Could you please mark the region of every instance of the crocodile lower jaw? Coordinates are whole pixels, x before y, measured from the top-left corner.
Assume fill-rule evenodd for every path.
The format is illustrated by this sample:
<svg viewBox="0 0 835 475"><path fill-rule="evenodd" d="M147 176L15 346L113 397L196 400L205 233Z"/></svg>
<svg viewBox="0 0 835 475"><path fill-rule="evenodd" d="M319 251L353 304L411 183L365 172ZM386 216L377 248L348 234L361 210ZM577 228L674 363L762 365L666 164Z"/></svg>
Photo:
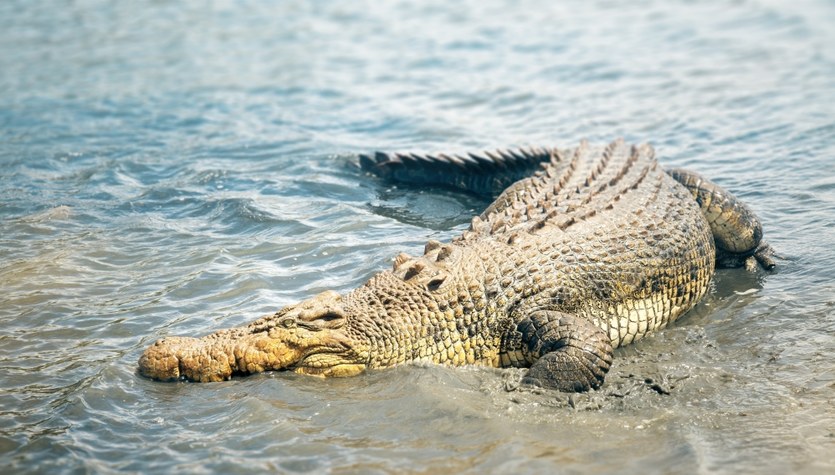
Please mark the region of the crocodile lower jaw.
<svg viewBox="0 0 835 475"><path fill-rule="evenodd" d="M297 366L292 369L295 373L323 377L344 377L353 376L364 372L368 367L364 364L350 364L346 363L325 367Z"/></svg>

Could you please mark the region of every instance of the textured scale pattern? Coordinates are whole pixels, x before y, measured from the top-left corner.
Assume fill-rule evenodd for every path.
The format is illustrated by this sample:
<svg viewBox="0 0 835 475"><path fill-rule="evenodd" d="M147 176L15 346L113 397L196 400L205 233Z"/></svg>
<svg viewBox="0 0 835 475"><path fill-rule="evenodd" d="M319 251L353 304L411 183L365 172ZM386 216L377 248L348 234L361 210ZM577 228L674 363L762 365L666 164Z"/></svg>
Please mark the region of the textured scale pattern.
<svg viewBox="0 0 835 475"><path fill-rule="evenodd" d="M527 292L538 291L525 297L538 305L571 312L592 320L608 333L614 347L628 343L664 326L692 307L705 292L714 269L714 252L712 235L696 204L677 183L659 168L650 147L631 147L618 140L602 150L594 150L584 143L573 151L555 152L553 161L533 177L523 180L506 190L482 216L474 220L473 234L465 234L460 241L486 238L510 244L509 255L521 253L520 262L529 263L529 251L535 249L543 262L519 267L515 278Z"/></svg>
<svg viewBox="0 0 835 475"><path fill-rule="evenodd" d="M707 291L717 260L737 266L754 257L767 269L774 266L757 217L725 190L688 171L665 172L657 163L651 146L629 146L619 139L605 147L593 147L584 142L570 150L536 148L463 155L378 154L360 157L361 167L387 179L451 186L478 193L496 194L496 186L523 170L528 176L508 186L480 216L474 217L468 230L448 243L428 241L421 256L396 255L392 270L381 272L344 297L328 291L238 329L224 330L203 338L169 338L156 343L140 358L140 373L158 379L222 380L237 374L279 369L322 376L347 376L369 369L420 361L452 365L476 364L500 367L531 367L523 382L572 392L599 387L611 363L613 348L633 342L668 325L695 305Z"/></svg>

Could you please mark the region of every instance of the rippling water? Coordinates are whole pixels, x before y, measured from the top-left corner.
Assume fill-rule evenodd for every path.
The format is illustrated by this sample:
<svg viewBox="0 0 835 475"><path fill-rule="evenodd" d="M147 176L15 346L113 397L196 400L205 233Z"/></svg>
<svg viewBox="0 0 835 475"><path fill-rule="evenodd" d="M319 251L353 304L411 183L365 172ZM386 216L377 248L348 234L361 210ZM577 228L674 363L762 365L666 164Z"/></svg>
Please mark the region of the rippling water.
<svg viewBox="0 0 835 475"><path fill-rule="evenodd" d="M560 471L570 473L835 472L835 251L835 6L829 1L579 2L286 2L46 1L6 0L0 8L0 471L10 472L357 472ZM363 175L350 166L358 152L373 150L464 150L526 144L571 146L583 138L599 142L619 137L654 144L664 165L692 167L733 190L760 214L769 240L786 259L769 275L721 270L706 301L673 328L620 351L603 391L579 396L503 389L518 373L480 368L404 367L333 381L273 372L216 384L157 384L135 375L136 359L159 336L200 334L248 321L324 289L349 290L385 266L398 251L418 252L427 239L449 239L486 203L451 191L401 189Z"/></svg>

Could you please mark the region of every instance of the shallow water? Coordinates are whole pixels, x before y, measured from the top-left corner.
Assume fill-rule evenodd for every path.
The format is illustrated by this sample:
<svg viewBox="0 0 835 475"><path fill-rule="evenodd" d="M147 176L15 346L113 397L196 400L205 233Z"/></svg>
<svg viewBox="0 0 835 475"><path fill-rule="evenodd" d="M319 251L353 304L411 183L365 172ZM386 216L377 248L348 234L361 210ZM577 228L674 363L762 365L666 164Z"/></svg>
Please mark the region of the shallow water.
<svg viewBox="0 0 835 475"><path fill-rule="evenodd" d="M4 473L219 472L486 472L814 473L835 471L835 251L835 6L821 1L589 2L347 2L137 2L11 0L0 3L0 468ZM579 396L511 389L520 373L480 368L404 367L333 381L274 372L215 384L155 383L136 376L136 360L148 343L167 335L195 335L243 323L325 289L348 290L383 268L398 251L419 252L426 240L452 238L486 203L454 191L399 188L365 176L350 165L358 153L373 150L467 150L526 144L571 146L584 137L600 143L618 137L654 144L664 165L696 169L731 189L754 208L765 224L767 238L785 258L776 273L719 270L709 297L676 326L619 352L603 391Z"/></svg>

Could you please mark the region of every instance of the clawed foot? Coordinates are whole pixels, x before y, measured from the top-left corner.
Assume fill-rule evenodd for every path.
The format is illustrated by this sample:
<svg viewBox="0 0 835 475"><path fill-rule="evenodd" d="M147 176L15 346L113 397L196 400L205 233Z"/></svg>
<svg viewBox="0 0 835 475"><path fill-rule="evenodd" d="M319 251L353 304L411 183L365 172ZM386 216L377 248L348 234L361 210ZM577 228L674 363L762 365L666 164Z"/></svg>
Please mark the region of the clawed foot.
<svg viewBox="0 0 835 475"><path fill-rule="evenodd" d="M752 251L740 254L724 251L717 249L717 267L724 268L737 268L742 267L751 272L755 272L759 268L769 271L774 270L777 265L775 259L784 259L784 257L778 255L770 245L762 240L759 245Z"/></svg>
<svg viewBox="0 0 835 475"><path fill-rule="evenodd" d="M778 258L782 259L782 257L776 254L772 247L766 241L761 241L759 245L754 252L753 256L760 266L767 270L771 270L776 267L776 263L773 258Z"/></svg>
<svg viewBox="0 0 835 475"><path fill-rule="evenodd" d="M753 253L745 259L744 266L749 272L755 272L760 267L768 271L773 270L776 266L775 259L783 259L783 257L777 254L771 246L762 240Z"/></svg>

